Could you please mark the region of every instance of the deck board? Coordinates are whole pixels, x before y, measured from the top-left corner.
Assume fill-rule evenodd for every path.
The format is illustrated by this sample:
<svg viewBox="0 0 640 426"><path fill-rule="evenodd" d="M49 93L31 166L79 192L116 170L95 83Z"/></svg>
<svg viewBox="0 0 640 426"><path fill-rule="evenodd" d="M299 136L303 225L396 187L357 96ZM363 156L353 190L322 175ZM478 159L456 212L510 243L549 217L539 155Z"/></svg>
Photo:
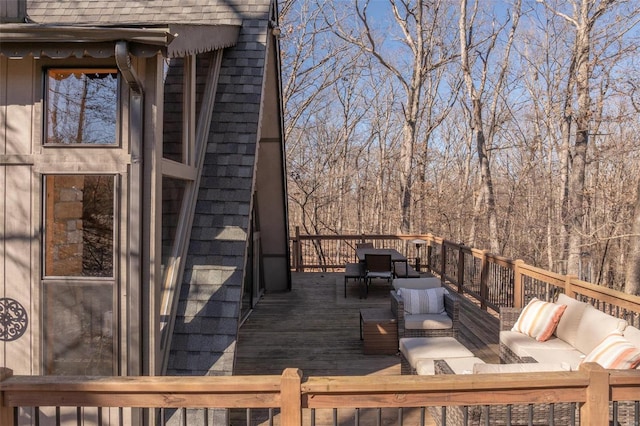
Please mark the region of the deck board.
<svg viewBox="0 0 640 426"><path fill-rule="evenodd" d="M362 375L400 375L400 358L396 355L365 355L359 335L359 310L368 307L390 307L389 285L382 280L371 285L368 299L360 299L357 285L349 282L347 299L344 298L343 275L339 273L298 273L292 272L292 290L288 292L265 294L240 329L237 345L235 375L270 374L281 374L284 369L292 367L301 369L305 376ZM482 311L470 302L465 302L461 308L461 332L458 340L487 363L498 363L498 320L495 316ZM391 423L398 410L388 410L382 416ZM405 410L405 424L413 424L408 418L419 413ZM341 413L340 417L352 417L354 413ZM317 413L319 417L332 415L332 413ZM326 424L318 420L318 424Z"/></svg>

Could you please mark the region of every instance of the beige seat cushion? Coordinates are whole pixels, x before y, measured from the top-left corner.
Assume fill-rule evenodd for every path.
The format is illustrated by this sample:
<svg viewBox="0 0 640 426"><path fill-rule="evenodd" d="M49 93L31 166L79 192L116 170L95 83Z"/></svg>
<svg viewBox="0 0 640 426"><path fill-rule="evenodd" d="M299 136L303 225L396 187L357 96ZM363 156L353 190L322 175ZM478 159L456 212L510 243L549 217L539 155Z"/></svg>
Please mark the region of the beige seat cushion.
<svg viewBox="0 0 640 426"><path fill-rule="evenodd" d="M476 366L485 364L483 360L477 357L461 357L459 358L450 358L446 359L447 364L449 365L455 374L471 374Z"/></svg>
<svg viewBox="0 0 640 426"><path fill-rule="evenodd" d="M399 349L412 367L415 368L417 361L424 358L437 359L444 359L462 357L474 357L473 353L467 349L453 337L408 337L406 338L401 338L399 342Z"/></svg>
<svg viewBox="0 0 640 426"><path fill-rule="evenodd" d="M441 314L405 314L405 329L422 330L437 330L450 329L454 326L452 320L445 312Z"/></svg>
<svg viewBox="0 0 640 426"><path fill-rule="evenodd" d="M580 364L584 359L586 355L574 348L568 349L561 349L549 350L545 348L526 348L524 353L533 358L539 363L545 364L558 363L568 366L568 369L573 370L577 370Z"/></svg>
<svg viewBox="0 0 640 426"><path fill-rule="evenodd" d="M535 341L535 339L518 332L508 330L508 331L500 331L500 342L504 344L512 350L518 357L531 356L526 350L530 349L555 350L574 350L574 348L568 343L563 340L556 337L552 337L548 340L544 342Z"/></svg>
<svg viewBox="0 0 640 426"><path fill-rule="evenodd" d="M477 357L460 357L456 358L448 358L445 360L455 374L471 374L472 371L475 364L484 364L483 360ZM434 363L434 359L419 359L416 364L416 374L421 375L435 375Z"/></svg>
<svg viewBox="0 0 640 426"><path fill-rule="evenodd" d="M538 372L561 371L568 371L567 367L560 363L518 363L514 364L475 364L473 368L473 374L488 374L511 373Z"/></svg>
<svg viewBox="0 0 640 426"><path fill-rule="evenodd" d="M417 289L421 289L436 288L441 287L441 282L439 278L433 277L427 277L423 278L397 278L392 281L392 285L397 292L400 288Z"/></svg>
<svg viewBox="0 0 640 426"><path fill-rule="evenodd" d="M556 336L573 346L575 346L578 331L578 327L581 319L587 306L587 303L581 302L562 293L558 296L557 304L563 304L567 306L556 328L555 333Z"/></svg>
<svg viewBox="0 0 640 426"><path fill-rule="evenodd" d="M616 331L623 332L627 325L626 321L604 313L590 305L587 305L578 326L576 340L574 347L584 354L588 354L608 336L611 332Z"/></svg>

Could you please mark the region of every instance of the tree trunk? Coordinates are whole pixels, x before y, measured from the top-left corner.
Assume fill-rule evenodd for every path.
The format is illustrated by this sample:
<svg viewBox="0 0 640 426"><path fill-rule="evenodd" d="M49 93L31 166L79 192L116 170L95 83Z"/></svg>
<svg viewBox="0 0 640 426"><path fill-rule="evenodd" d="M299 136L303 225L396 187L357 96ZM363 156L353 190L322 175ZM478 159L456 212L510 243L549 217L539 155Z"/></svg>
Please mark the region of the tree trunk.
<svg viewBox="0 0 640 426"><path fill-rule="evenodd" d="M412 112L413 108L409 105L410 110L407 115L405 123L403 125L403 139L400 151L400 165L401 171L399 179L400 180L401 200L400 198L402 217L400 231L402 233L409 233L410 231L412 208L411 210L413 197L412 190L412 172L413 154L415 142L415 116L418 112Z"/></svg>
<svg viewBox="0 0 640 426"><path fill-rule="evenodd" d="M576 89L578 98L578 107L576 117L576 133L569 177L568 219L569 229L568 245L567 274L580 275L580 259L583 241L584 200L585 177L590 125L591 101L589 90L590 69L589 71L590 39L591 26L588 15L588 0L583 0L576 31L575 52Z"/></svg>
<svg viewBox="0 0 640 426"><path fill-rule="evenodd" d="M476 146L480 168L482 192L485 194L484 198L486 205L487 220L489 228L490 251L495 254L500 254L497 219L493 184L483 128L482 119L482 107L480 99L473 99L474 130L476 142Z"/></svg>
<svg viewBox="0 0 640 426"><path fill-rule="evenodd" d="M626 293L640 296L640 179L638 179L636 198L634 208L633 222L631 231L632 235L630 242L630 248L627 260L626 276L624 289Z"/></svg>

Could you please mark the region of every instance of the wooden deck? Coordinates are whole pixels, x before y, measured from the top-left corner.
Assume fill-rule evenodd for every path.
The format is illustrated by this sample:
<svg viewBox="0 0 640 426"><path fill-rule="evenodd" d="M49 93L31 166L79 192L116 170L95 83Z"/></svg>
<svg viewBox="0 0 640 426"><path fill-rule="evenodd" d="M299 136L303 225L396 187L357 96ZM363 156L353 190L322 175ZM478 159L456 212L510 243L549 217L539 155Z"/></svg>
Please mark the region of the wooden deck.
<svg viewBox="0 0 640 426"><path fill-rule="evenodd" d="M266 374L281 374L286 367L300 368L305 376L366 375L400 375L400 360L398 355L365 355L359 333L359 310L368 307L390 307L389 285L382 281L372 284L368 299L359 299L357 284L350 282L347 287L347 298L344 297L343 277L342 273L292 273L292 292L265 294L241 328L237 345L235 375ZM496 317L484 312L468 301L461 306L462 329L458 340L487 363L498 363L498 321ZM406 418L412 414L405 412L405 424L415 424ZM394 419L387 419L383 424L392 424ZM318 419L318 424L330 424L323 421ZM361 417L362 424L369 424ZM391 417L398 415L394 412Z"/></svg>
<svg viewBox="0 0 640 426"><path fill-rule="evenodd" d="M400 374L399 357L394 355L363 355L363 342L359 338L359 312L361 308L390 306L388 285L382 281L372 284L368 299L359 299L357 285L349 282L347 298L344 298L343 275L339 273L293 273L292 292L265 294L240 330L237 351L235 372L240 375L255 374L281 374L285 367L299 367L305 375L345 375ZM498 319L468 302L461 307L461 317L462 327L459 341L486 362L498 363Z"/></svg>

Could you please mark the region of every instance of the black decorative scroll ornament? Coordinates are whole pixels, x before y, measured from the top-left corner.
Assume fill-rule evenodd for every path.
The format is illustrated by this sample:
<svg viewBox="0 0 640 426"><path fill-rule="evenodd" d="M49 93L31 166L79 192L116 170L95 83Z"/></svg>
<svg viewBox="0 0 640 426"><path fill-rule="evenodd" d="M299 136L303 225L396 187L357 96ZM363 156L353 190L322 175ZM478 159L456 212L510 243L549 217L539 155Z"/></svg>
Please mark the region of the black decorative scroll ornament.
<svg viewBox="0 0 640 426"><path fill-rule="evenodd" d="M13 341L19 339L26 331L28 324L28 319L27 312L21 304L15 300L10 298L0 298L0 341Z"/></svg>

